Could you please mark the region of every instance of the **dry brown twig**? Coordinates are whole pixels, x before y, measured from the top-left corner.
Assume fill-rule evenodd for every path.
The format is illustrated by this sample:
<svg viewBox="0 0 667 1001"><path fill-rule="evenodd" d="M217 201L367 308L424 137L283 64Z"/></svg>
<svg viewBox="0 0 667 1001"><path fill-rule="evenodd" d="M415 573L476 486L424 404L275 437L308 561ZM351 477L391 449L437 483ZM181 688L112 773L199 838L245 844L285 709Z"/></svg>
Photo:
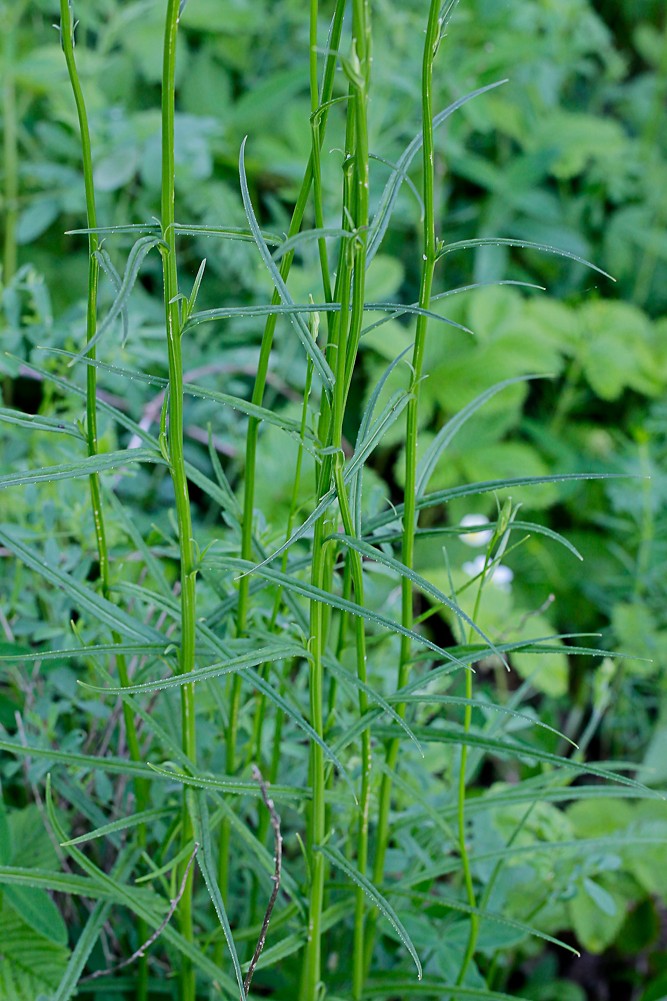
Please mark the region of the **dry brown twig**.
<svg viewBox="0 0 667 1001"><path fill-rule="evenodd" d="M170 900L169 909L163 920L148 939L128 958L118 964L96 972L86 977L81 979L80 983L88 982L117 972L143 957L147 949L151 947L162 933L173 916L180 901L185 891L186 884L193 864L200 846L195 842L194 846L183 876L178 892L174 898Z"/></svg>
<svg viewBox="0 0 667 1001"><path fill-rule="evenodd" d="M272 878L274 885L264 918L257 944L244 981L244 991L247 996L254 972L265 944L269 924L280 888L282 864L282 848L283 844L279 818L273 801L269 794L267 785L259 769L253 764L252 771L254 779L258 782L266 808L269 812L271 824L274 833L275 849L275 869Z"/></svg>

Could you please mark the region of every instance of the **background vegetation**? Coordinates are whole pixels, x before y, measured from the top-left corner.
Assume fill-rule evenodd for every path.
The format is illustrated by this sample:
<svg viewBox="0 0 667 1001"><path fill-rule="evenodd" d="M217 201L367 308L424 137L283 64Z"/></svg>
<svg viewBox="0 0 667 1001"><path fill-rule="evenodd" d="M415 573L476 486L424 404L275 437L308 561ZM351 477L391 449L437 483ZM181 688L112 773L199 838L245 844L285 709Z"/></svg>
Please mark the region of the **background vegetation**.
<svg viewBox="0 0 667 1001"><path fill-rule="evenodd" d="M171 921L145 962L76 986L79 977L114 966L145 942L167 913L191 854L180 822L181 780L150 775L145 764L101 770L77 755L131 757L131 717L138 711L141 761L188 771L179 753L178 692L141 694L131 713L77 683L111 687L115 666L101 656L47 657L48 651L113 642L99 605L74 602L75 589L115 603L145 627L127 667L136 685L164 675L164 664L141 653L151 630L178 641L179 552L173 486L166 463L137 464L102 475L113 588L105 590L86 479L30 477L27 472L85 456L87 366L69 364L85 343L89 249L86 220L79 125L51 1L2 4L3 83L2 459L0 613L0 900L0 999L187 997L172 975L191 960L198 969L198 997L208 997L219 964L222 996L239 997L224 930L228 914L241 964L250 960L270 890L274 837L250 765L275 782L285 848L283 884L253 991L259 996L358 998L348 960L361 920L373 959L364 975L363 998L500 997L657 1001L667 996L667 814L655 791L667 781L667 402L667 26L664 3L578 0L460 0L433 70L433 110L507 77L507 82L466 103L435 131L435 225L444 242L481 241L443 257L434 292L479 286L430 304L449 324L431 322L418 413L420 457L471 401L507 380L454 436L428 482L430 491L454 492L422 513L412 566L419 577L414 620L432 645L476 662L474 715L466 720L462 671L415 689L405 717L423 750L401 743L383 880L366 885L356 833L358 808L343 779L327 771L327 839L320 852L300 793L314 782L302 721L313 720L306 673L284 650L243 691L226 678L197 686L197 747L202 776L236 778L247 795L197 795L198 811L210 809L221 894L195 885L193 954L185 957ZM247 657L243 636L305 645L308 606L290 588L316 557L317 534L290 550L289 582L252 579L249 625L237 610L249 415L214 395L251 399L264 320L248 311L269 301L273 282L252 240L220 240L195 228L249 226L239 183L239 152L244 136L248 195L264 232L284 238L312 147L308 15L298 0L188 0L179 29L175 134L176 219L191 228L178 242L179 289L188 296L205 257L197 311L244 306L247 314L192 325L183 337L185 378L210 392L185 397L184 441L199 569L198 620L219 645ZM164 221L160 112L164 3L93 0L79 8L76 55L89 114L99 225L110 227ZM155 251L139 260L135 232L103 235L98 311L108 313L136 259L131 292L98 346L99 452L135 448L159 430L168 378L161 259ZM339 594L365 605L368 682L399 713L376 712L372 731L358 724L373 709L343 671L356 677L359 636L352 617L332 608L322 734L356 789L363 777L364 732L373 740L372 817L382 796L384 748L396 740L406 705L396 694L400 639L376 619L401 620L401 576L393 565L364 559L362 601L349 557ZM314 475L329 460L303 446L321 407L312 369L289 321L279 319L264 404L278 419L262 425L257 456L253 560L274 550L315 509ZM425 2L372 1L372 66L368 120L370 219L376 218L386 181L421 126ZM367 312L339 442L349 460L373 408L404 406L408 364L390 365L414 343L418 318ZM420 297L424 177L416 156L366 280L366 302L415 303ZM410 460L403 417L388 426L363 467L363 524L387 559ZM341 167L350 129L344 100L331 108L321 159L321 220L308 203L305 227L326 226L332 262L341 236ZM304 942L317 857L327 877L320 995L304 987ZM288 289L297 304L326 299L317 240L299 242ZM459 772L468 779L467 823L475 895L471 898L456 827ZM105 837L68 851L60 843L132 814L149 808L145 826L105 829ZM509 645L510 674L443 600L451 595L495 646ZM637 785L617 785L573 768L584 759L614 771L620 761ZM541 484L465 492L462 484L543 476ZM320 76L333 4L321 3L318 37ZM464 961L476 909L507 920L481 919L473 963ZM489 518L492 542L463 532L471 514ZM414 646L417 676L444 663ZM516 654L516 645L547 637L549 652ZM557 482L550 476L617 473L611 478ZM333 96L344 97L350 80L339 64ZM484 561L501 544L502 565L493 576ZM410 951L419 954L425 978L417 983ZM555 937L585 954L581 960L551 942ZM24 868L48 874L23 886ZM557 246L567 259L524 246ZM590 259L617 282L582 266ZM348 22L340 52L350 57Z"/></svg>

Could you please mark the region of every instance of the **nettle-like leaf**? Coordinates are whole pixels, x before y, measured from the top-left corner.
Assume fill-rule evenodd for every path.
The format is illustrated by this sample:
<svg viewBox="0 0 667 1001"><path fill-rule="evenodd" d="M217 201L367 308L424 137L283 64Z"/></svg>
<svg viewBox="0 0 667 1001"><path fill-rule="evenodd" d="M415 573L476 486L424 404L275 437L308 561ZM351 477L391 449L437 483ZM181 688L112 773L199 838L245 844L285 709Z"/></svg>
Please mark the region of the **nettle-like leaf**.
<svg viewBox="0 0 667 1001"><path fill-rule="evenodd" d="M4 899L0 909L0 997L5 1001L34 1001L43 992L50 992L57 987L64 973L69 957L69 951L66 946L56 943L35 931L31 926L17 916L16 912Z"/></svg>

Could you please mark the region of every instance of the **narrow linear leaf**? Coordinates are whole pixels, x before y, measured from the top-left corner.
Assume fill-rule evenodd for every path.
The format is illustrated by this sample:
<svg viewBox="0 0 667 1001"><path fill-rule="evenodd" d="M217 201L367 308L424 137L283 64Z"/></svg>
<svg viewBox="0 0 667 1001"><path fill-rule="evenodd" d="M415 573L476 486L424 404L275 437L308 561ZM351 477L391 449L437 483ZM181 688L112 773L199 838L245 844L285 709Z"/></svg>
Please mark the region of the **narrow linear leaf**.
<svg viewBox="0 0 667 1001"><path fill-rule="evenodd" d="M212 853L210 834L210 823L206 801L204 792L191 795L194 803L194 814L193 819L195 831L195 837L200 845L200 849L197 855L197 863L203 875L205 884L224 934L230 953L240 993L240 1001L245 1001L246 995L242 971L223 900L215 875L215 866Z"/></svg>
<svg viewBox="0 0 667 1001"><path fill-rule="evenodd" d="M545 287L528 282L506 279L485 282L477 282L444 291L431 296L430 303L446 298L482 288L506 285L512 285L539 291L545 291ZM419 302L413 302L408 308L395 304L392 312L388 315L363 328L361 332L362 337L378 327L402 316L413 307L419 307Z"/></svg>
<svg viewBox="0 0 667 1001"><path fill-rule="evenodd" d="M92 234L105 235L117 235L141 233L159 234L160 230L159 223L149 223L127 224L114 226L87 228L82 228L65 231L65 235L88 235Z"/></svg>
<svg viewBox="0 0 667 1001"><path fill-rule="evenodd" d="M166 807L145 810L109 823L85 834L79 836L64 843L62 847L81 844L125 830L160 819L171 815L172 810Z"/></svg>
<svg viewBox="0 0 667 1001"><path fill-rule="evenodd" d="M531 716L512 709L506 706L477 699L468 699L463 697L433 694L429 692L421 695L405 694L395 694L388 697L388 701L400 704L411 704L409 703L436 705L470 706L483 712L488 711L497 712L504 715L521 720L531 725L545 729L563 739L576 748L577 744L566 735L557 729L545 723L537 717Z"/></svg>
<svg viewBox="0 0 667 1001"><path fill-rule="evenodd" d="M60 983L53 997L53 1001L68 1001L76 991L78 983L89 956L96 943L109 915L111 908L111 903L98 901L90 914L73 950ZM113 879L124 880L134 864L135 854L127 848L118 858L112 872Z"/></svg>
<svg viewBox="0 0 667 1001"><path fill-rule="evenodd" d="M71 846L67 849L74 861L86 872L94 877L106 888L117 902L128 907L131 911L143 919L153 928L158 928L164 915L166 901L162 900L153 892L142 889L131 888L103 872L88 859L78 848ZM162 931L162 937L188 958L213 981L218 982L222 988L233 995L235 991L235 982L228 977L192 943L185 939L172 924L167 924ZM54 832L60 841L68 840L56 814L49 783L47 778L46 800L48 816ZM156 906L151 906L144 903L148 892L156 902Z"/></svg>
<svg viewBox="0 0 667 1001"><path fill-rule="evenodd" d="M589 261L571 252L554 247L550 245L509 238L487 237L458 241L444 246L439 250L436 260L451 253L461 250L484 246L507 246L522 249L534 250L558 256L572 260L599 273L613 282L617 281L613 276Z"/></svg>
<svg viewBox="0 0 667 1001"><path fill-rule="evenodd" d="M121 286L105 318L98 326L96 333L86 344L84 349L75 357L71 363L73 365L88 354L92 348L96 346L116 319L126 307L130 295L137 279L141 265L144 259L151 250L163 243L161 236L145 236L139 238L133 246L129 254Z"/></svg>
<svg viewBox="0 0 667 1001"><path fill-rule="evenodd" d="M395 911L383 896L369 880L348 862L341 852L331 846L319 845L314 847L315 851L322 853L333 865L345 872L348 877L362 889L381 913L389 922L410 954L416 966L418 979L422 979L423 972L420 960L411 939Z"/></svg>
<svg viewBox="0 0 667 1001"><path fill-rule="evenodd" d="M515 1001L515 997L499 992L486 989L468 988L437 980L429 979L417 984L397 978L393 978L389 980L374 980L365 988L362 996L365 1001L384 1001L393 994L405 1001L412 997L432 996L433 1001L440 1001L444 998L459 999L472 999L472 1001ZM529 997L522 1001L532 1001Z"/></svg>
<svg viewBox="0 0 667 1001"><path fill-rule="evenodd" d="M217 790L229 794L261 798L261 791L258 787L256 782L224 777L215 777L199 774L191 774L171 768L156 765L148 762L146 767L154 774L189 787L202 789ZM311 791L307 788L278 785L271 785L272 797L277 801L286 801L297 802L311 798Z"/></svg>
<svg viewBox="0 0 667 1001"><path fill-rule="evenodd" d="M73 648L69 648L36 652L29 651L12 653L3 652L0 656L0 662L6 661L10 662L21 661L31 662L67 659L84 659L89 656L115 655L154 655L158 657L163 656L166 648L165 643L140 644L125 643L121 644L102 644L85 647L80 646Z"/></svg>
<svg viewBox="0 0 667 1001"><path fill-rule="evenodd" d="M404 891L396 890L393 895L410 898L414 902L419 901L424 908L441 906L468 914L475 914L483 919L512 928L523 933L527 936L536 937L565 950L578 957L581 955L579 951L564 941L549 935L530 925L481 908L471 906L456 898L441 894L432 896L411 891Z"/></svg>
<svg viewBox="0 0 667 1001"><path fill-rule="evenodd" d="M613 783L627 786L651 793L648 787L611 769L608 762L607 767L581 762L533 747L517 740L497 739L474 733L468 733L446 724L436 727L415 727L414 731L419 739L429 742L466 744L502 757L514 757L522 759L530 759L582 774L594 775ZM389 738L396 737L395 728L390 725L377 727L376 734ZM621 763L616 767L628 769L633 767L627 763ZM659 793L653 793L654 798L663 799Z"/></svg>
<svg viewBox="0 0 667 1001"><path fill-rule="evenodd" d="M121 467L133 463L143 462L165 464L165 460L159 453L146 449L133 449L99 454L77 460L76 462L66 463L0 476L0 489L40 482L46 482L83 477Z"/></svg>
<svg viewBox="0 0 667 1001"><path fill-rule="evenodd" d="M483 481L433 492L417 499L417 509L421 510L447 503L455 498L502 490L508 490L518 486L533 486L548 483L574 482L601 479L628 478L632 474L590 473L566 473L535 477L529 476ZM365 535L375 530L400 518L404 512L404 504L396 506L392 511L382 513L370 519L364 527Z"/></svg>
<svg viewBox="0 0 667 1001"><path fill-rule="evenodd" d="M286 285L272 258L269 250L262 236L253 208L248 187L245 169L245 150L246 138L241 145L239 159L239 168L242 200L251 230L261 257L269 272L282 301L285 305L292 306L293 302ZM333 391L334 376L324 356L315 343L308 327L301 317L297 314L289 317L308 356L321 377L323 385L329 395Z"/></svg>
<svg viewBox="0 0 667 1001"><path fill-rule="evenodd" d="M38 415L28 414L18 410L6 408L0 408L0 421L11 424L28 427L34 431L54 432L69 435L83 441L83 436L80 431L73 423L57 418L51 418Z"/></svg>
<svg viewBox="0 0 667 1001"><path fill-rule="evenodd" d="M45 563L41 555L18 540L12 526L8 526L8 532L0 525L0 542L28 567L36 572L50 583L64 591L79 609L88 611L100 621L121 633L138 640L164 644L163 638L159 632L152 627L132 617L120 608L76 580L70 575Z"/></svg>
<svg viewBox="0 0 667 1001"><path fill-rule="evenodd" d="M285 240L281 244L272 256L274 261L276 262L302 244L308 242L325 238L337 238L341 239L353 237L353 233L342 228L326 227L304 230Z"/></svg>
<svg viewBox="0 0 667 1001"><path fill-rule="evenodd" d="M392 705L370 686L359 679L357 675L347 670L332 657L324 656L323 661L328 670L344 683L364 692L370 701L374 702L378 707L378 711L373 713L367 713L363 718L369 727L372 720L386 713L403 729L406 735L415 745L418 751L423 755L423 751L421 745L406 722L394 709Z"/></svg>
<svg viewBox="0 0 667 1001"><path fill-rule="evenodd" d="M453 654L434 643L427 637L403 626L399 623L372 610L286 574L264 567L255 567L247 561L233 558L214 557L209 553L206 558L206 563L210 566L237 570L258 575L279 584L301 596L321 603L375 623L391 631L407 636L430 649L446 660L456 663L461 663Z"/></svg>
<svg viewBox="0 0 667 1001"><path fill-rule="evenodd" d="M308 658L308 653L303 647L283 645L260 648L249 654L245 654L212 664L194 671L129 686L102 687L79 681L80 687L104 694L118 695L123 694L134 694L171 689L210 680L214 678L241 671L263 664L285 659L292 659L297 657Z"/></svg>
<svg viewBox="0 0 667 1001"><path fill-rule="evenodd" d="M251 230L237 227L219 227L204 225L192 225L175 223L174 230L178 235L215 237L246 242L255 242L255 237ZM284 241L281 236L265 231L261 231L262 238L267 245L280 246Z"/></svg>
<svg viewBox="0 0 667 1001"><path fill-rule="evenodd" d="M0 738L0 750L16 755L47 760L79 768L104 771L117 774L147 778L155 778L152 770L146 765L121 758L90 755L73 752L68 752L22 744Z"/></svg>
<svg viewBox="0 0 667 1001"><path fill-rule="evenodd" d="M367 250L367 262L370 263L377 252L388 227L392 211L402 183L405 179L415 156L423 145L423 132L420 130L407 147L397 162L396 169L385 185L377 210L370 226ZM456 100L433 118L433 129L437 128L461 107L469 101L504 84L507 80L501 80L477 89Z"/></svg>
<svg viewBox="0 0 667 1001"><path fill-rule="evenodd" d="M495 384L475 398L444 424L423 454L417 466L416 481L416 497L420 498L424 493L435 468L439 458L458 432L465 424L473 414L498 393L509 386L540 378L538 375L523 375L508 379Z"/></svg>
<svg viewBox="0 0 667 1001"><path fill-rule="evenodd" d="M342 533L338 533L334 538L349 548L370 559L394 571L401 577L407 578L424 593L435 599L439 603L444 605L475 632L501 660L507 666L505 659L493 642L458 605L437 588L415 571L362 540L355 539Z"/></svg>

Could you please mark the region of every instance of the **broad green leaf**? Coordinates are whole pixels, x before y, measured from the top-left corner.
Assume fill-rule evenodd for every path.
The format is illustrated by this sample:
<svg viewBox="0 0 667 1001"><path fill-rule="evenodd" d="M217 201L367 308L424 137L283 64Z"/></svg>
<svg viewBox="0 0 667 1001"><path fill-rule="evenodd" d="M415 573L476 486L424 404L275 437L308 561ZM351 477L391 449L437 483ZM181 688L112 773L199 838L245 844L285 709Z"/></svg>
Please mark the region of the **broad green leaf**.
<svg viewBox="0 0 667 1001"><path fill-rule="evenodd" d="M12 886L7 885L4 891L5 903L10 905L22 921L39 935L59 946L66 946L68 938L66 925L58 908L46 890L28 887Z"/></svg>
<svg viewBox="0 0 667 1001"><path fill-rule="evenodd" d="M2 962L0 962L0 997L5 1001L30 1001L43 992L49 993L59 984L69 957L69 952L65 946L54 942L37 933L34 929L19 919L14 911L6 905L0 905L0 935Z"/></svg>

